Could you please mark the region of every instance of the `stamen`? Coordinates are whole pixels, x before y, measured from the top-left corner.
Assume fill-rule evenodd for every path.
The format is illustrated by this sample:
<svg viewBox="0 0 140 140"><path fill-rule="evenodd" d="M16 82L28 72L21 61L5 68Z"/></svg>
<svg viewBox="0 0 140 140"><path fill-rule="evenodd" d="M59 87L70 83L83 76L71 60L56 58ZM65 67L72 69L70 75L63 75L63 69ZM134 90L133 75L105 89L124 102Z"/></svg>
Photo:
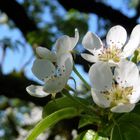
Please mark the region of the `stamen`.
<svg viewBox="0 0 140 140"><path fill-rule="evenodd" d="M129 103L129 100L128 95L131 95L133 91L133 87L132 86L128 87L124 87L120 86L117 84L112 84L112 88L103 92L102 90L101 94L104 94L106 97L106 99L111 101L111 107L113 107L119 104L120 103Z"/></svg>
<svg viewBox="0 0 140 140"><path fill-rule="evenodd" d="M101 50L101 54L99 55L97 56L99 56L99 60L103 61L107 61L112 60L115 62L119 62L120 60L120 56L121 50L115 47L115 45L111 44L113 45L107 48L103 48L103 50ZM114 43L113 41L112 43Z"/></svg>

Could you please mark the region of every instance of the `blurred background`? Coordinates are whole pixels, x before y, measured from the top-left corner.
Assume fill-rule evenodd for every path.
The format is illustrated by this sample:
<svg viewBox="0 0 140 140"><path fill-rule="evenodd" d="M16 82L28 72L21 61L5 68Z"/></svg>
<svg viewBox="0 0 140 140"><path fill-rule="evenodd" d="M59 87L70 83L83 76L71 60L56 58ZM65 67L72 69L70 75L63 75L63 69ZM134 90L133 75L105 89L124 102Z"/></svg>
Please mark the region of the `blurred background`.
<svg viewBox="0 0 140 140"><path fill-rule="evenodd" d="M0 0L0 140L23 140L36 123L41 119L42 111L42 107L52 98L49 96L41 99L30 96L25 89L28 85L41 83L38 79L33 76L31 69L35 56L35 48L39 45L51 49L57 38L65 34L67 35L74 36L74 29L78 28L80 35L79 45L75 48L75 52L83 52L85 51L81 45L81 41L85 33L89 30L97 34L104 40L108 30L111 26L119 24L126 28L129 36L134 26L140 22L140 0L72 0L4 0ZM76 134L77 118L73 119L73 120L61 122L38 138L38 140L71 140ZM85 79L88 81L87 74L90 64L80 57L79 53L77 53L75 59L76 66ZM82 95L84 91L84 87L78 82L77 89L80 95ZM74 74L71 75L78 80Z"/></svg>

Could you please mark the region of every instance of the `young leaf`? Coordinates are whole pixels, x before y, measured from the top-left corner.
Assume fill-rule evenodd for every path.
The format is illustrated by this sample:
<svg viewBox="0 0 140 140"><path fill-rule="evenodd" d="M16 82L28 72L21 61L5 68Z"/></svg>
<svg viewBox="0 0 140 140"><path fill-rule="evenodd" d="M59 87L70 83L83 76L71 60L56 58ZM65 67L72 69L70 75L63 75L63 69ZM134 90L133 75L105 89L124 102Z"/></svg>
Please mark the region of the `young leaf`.
<svg viewBox="0 0 140 140"><path fill-rule="evenodd" d="M60 121L60 120L67 119L74 117L79 115L79 111L76 109L72 107L68 107L63 109L62 109L55 112L46 117L38 123L35 127L30 133L27 137L27 139L25 140L35 140L38 135L48 128Z"/></svg>

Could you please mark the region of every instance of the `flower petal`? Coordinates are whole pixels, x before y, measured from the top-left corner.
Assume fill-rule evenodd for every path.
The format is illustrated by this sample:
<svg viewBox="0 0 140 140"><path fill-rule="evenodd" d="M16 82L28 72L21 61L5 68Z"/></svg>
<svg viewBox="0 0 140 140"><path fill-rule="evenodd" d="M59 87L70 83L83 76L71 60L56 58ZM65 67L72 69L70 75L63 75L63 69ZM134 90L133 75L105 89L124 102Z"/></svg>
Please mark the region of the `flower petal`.
<svg viewBox="0 0 140 140"><path fill-rule="evenodd" d="M102 62L98 62L94 64L93 64L90 69L89 72L89 76L92 88L95 90L102 91L109 89L111 89L112 85L113 77L111 70L108 64L109 63Z"/></svg>
<svg viewBox="0 0 140 140"><path fill-rule="evenodd" d="M66 53L64 54L59 57L58 57L57 61L57 65L60 67L60 71L61 70L66 73L64 74L69 77L72 71L73 67L73 59L71 54L70 53Z"/></svg>
<svg viewBox="0 0 140 140"><path fill-rule="evenodd" d="M125 46L123 50L123 54L122 54L124 58L131 56L136 49L140 46L140 24L138 25L136 25L132 31L131 36L130 34L130 38L128 42Z"/></svg>
<svg viewBox="0 0 140 140"><path fill-rule="evenodd" d="M55 46L56 51L58 55L60 55L64 53L70 52L75 46L77 43L79 39L79 33L77 29L75 29L75 37L70 37L66 35L63 36L56 41Z"/></svg>
<svg viewBox="0 0 140 140"><path fill-rule="evenodd" d="M59 92L65 87L67 80L65 76L65 75L62 76L53 78L48 80L49 79L45 80L45 84L43 88L43 89L45 92L54 93L58 93Z"/></svg>
<svg viewBox="0 0 140 140"><path fill-rule="evenodd" d="M139 71L137 67L133 62L125 60L122 60L115 69L114 74L114 76L117 82L122 86L126 87L130 86L134 86L138 84L137 83L139 79Z"/></svg>
<svg viewBox="0 0 140 140"><path fill-rule="evenodd" d="M70 46L70 40L69 36L65 35L60 38L58 39L57 40L55 44L56 53L62 55L60 54L65 53L69 51L70 49L69 50Z"/></svg>
<svg viewBox="0 0 140 140"><path fill-rule="evenodd" d="M108 46L113 46L111 45L115 46L114 45L118 48L122 48L126 41L127 37L127 32L126 31L122 26L118 25L117 26L113 26L108 32L106 37L106 41Z"/></svg>
<svg viewBox="0 0 140 140"><path fill-rule="evenodd" d="M53 74L55 70L55 67L49 60L45 59L36 59L33 64L32 71L33 73L38 79L43 80L44 78L49 76Z"/></svg>
<svg viewBox="0 0 140 140"><path fill-rule="evenodd" d="M136 25L133 29L131 34L130 37L131 38L139 37L139 41L140 39L140 24Z"/></svg>
<svg viewBox="0 0 140 140"><path fill-rule="evenodd" d="M47 93L43 91L43 86L39 86L31 85L27 87L26 86L26 90L31 96L40 97L40 98L45 97L51 94L49 93Z"/></svg>
<svg viewBox="0 0 140 140"><path fill-rule="evenodd" d="M79 39L79 34L78 29L75 29L75 37L70 37L71 42L70 40L71 43L70 48L68 49L72 50L76 45Z"/></svg>
<svg viewBox="0 0 140 140"><path fill-rule="evenodd" d="M128 97L130 101L131 104L137 103L140 99L140 85L139 83L138 87L134 88L134 90L131 95L128 96L130 97Z"/></svg>
<svg viewBox="0 0 140 140"><path fill-rule="evenodd" d="M120 113L129 112L133 110L135 106L135 104L122 104L122 103L112 108L111 109L112 112Z"/></svg>
<svg viewBox="0 0 140 140"><path fill-rule="evenodd" d="M58 66L55 77L46 78L45 80L45 84L43 89L47 92L52 93L56 93L61 91L65 86L69 78L73 68L73 62L72 57L70 53L67 53L58 58L58 62L57 64Z"/></svg>
<svg viewBox="0 0 140 140"><path fill-rule="evenodd" d="M139 46L139 39L137 38L133 38L132 40L131 38L125 46L122 53L122 58L126 58L132 55L134 52Z"/></svg>
<svg viewBox="0 0 140 140"><path fill-rule="evenodd" d="M100 61L98 59L98 56L94 56L89 54L83 53L82 52L81 57L88 61L92 63Z"/></svg>
<svg viewBox="0 0 140 140"><path fill-rule="evenodd" d="M48 59L53 62L57 61L56 60L56 54L51 52L49 49L42 47L37 47L36 50L37 55L41 58Z"/></svg>
<svg viewBox="0 0 140 140"><path fill-rule="evenodd" d="M110 103L112 103L108 100L107 99L105 95L99 92L95 91L92 89L91 90L92 96L95 103L99 106L103 108L107 108L110 107Z"/></svg>
<svg viewBox="0 0 140 140"><path fill-rule="evenodd" d="M94 34L91 32L87 32L82 41L82 45L85 46L83 47L93 53L94 50L98 50L99 49L103 46L102 42L99 37L95 34Z"/></svg>
<svg viewBox="0 0 140 140"><path fill-rule="evenodd" d="M108 63L110 67L114 67L118 65L118 62L114 62L113 60L109 60Z"/></svg>

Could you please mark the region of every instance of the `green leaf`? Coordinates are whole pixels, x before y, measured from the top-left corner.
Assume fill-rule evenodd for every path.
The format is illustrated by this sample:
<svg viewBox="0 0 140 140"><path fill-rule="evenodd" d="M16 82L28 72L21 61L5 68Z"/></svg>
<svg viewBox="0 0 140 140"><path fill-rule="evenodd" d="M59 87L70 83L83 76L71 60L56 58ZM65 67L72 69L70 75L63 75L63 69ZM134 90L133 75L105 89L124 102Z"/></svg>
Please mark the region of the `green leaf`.
<svg viewBox="0 0 140 140"><path fill-rule="evenodd" d="M65 108L57 111L53 113L46 117L38 123L28 136L26 140L35 140L38 135L48 128L55 124L61 120L71 118L79 115L79 111L76 109L72 107L67 107L69 108Z"/></svg>
<svg viewBox="0 0 140 140"><path fill-rule="evenodd" d="M123 140L123 139L122 133L119 126L115 125L114 124L114 128L113 126L111 133L111 137L110 140Z"/></svg>
<svg viewBox="0 0 140 140"><path fill-rule="evenodd" d="M83 115L80 120L78 128L80 128L90 124L100 124L101 122L99 117L95 114L94 116L92 115L93 116L89 115Z"/></svg>
<svg viewBox="0 0 140 140"><path fill-rule="evenodd" d="M77 136L75 140L82 140L82 139L84 136L86 132L87 131L84 131L82 132Z"/></svg>
<svg viewBox="0 0 140 140"><path fill-rule="evenodd" d="M111 140L139 140L140 138L140 126L139 128L140 124L139 126L135 124L128 122L127 123L125 122L126 123L121 122L117 127L116 125L114 126L112 131L113 131L111 136Z"/></svg>
<svg viewBox="0 0 140 140"><path fill-rule="evenodd" d="M61 97L63 98L59 98L51 101L44 107L43 112L43 117L44 117L54 112L55 111L56 111L63 108L70 107L74 107L78 109L78 110L82 110L83 109L80 104L75 101L72 99L68 97ZM86 103L85 100L80 98L74 97L75 98L79 101L86 105L88 105L87 101Z"/></svg>
<svg viewBox="0 0 140 140"><path fill-rule="evenodd" d="M125 113L119 120L119 121L115 123L113 128L112 129L111 136L111 140L139 140L140 138L140 105L137 105L133 111L129 113Z"/></svg>
<svg viewBox="0 0 140 140"><path fill-rule="evenodd" d="M133 111L131 112L134 113L139 114L140 116L140 104L137 104Z"/></svg>

